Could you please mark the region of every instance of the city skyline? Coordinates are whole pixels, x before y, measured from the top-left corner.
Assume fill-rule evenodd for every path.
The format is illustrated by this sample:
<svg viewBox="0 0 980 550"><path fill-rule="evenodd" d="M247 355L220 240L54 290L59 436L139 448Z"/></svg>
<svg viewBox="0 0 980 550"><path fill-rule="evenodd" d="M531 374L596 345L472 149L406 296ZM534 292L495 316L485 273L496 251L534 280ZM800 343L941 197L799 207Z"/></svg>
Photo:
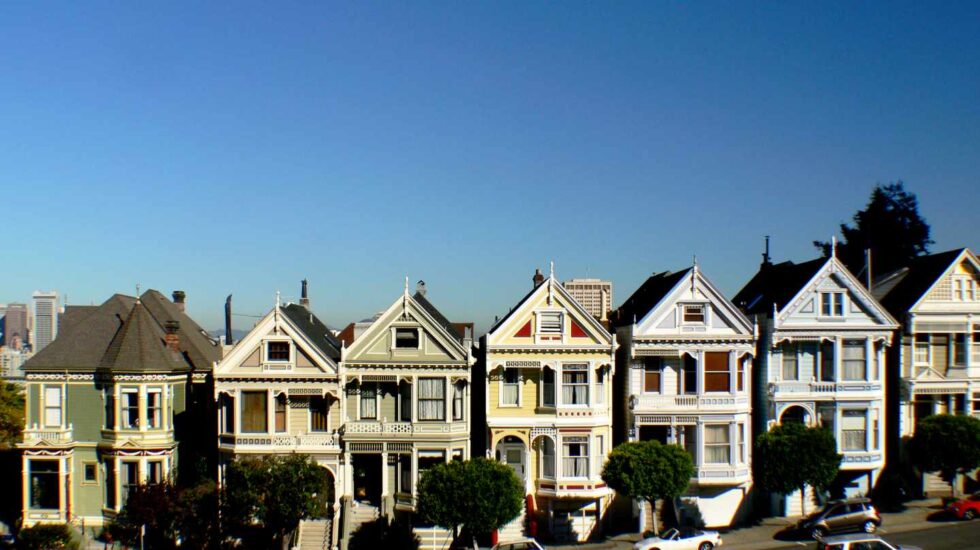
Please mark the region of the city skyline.
<svg viewBox="0 0 980 550"><path fill-rule="evenodd" d="M816 258L811 241L828 239L866 203L874 185L903 179L933 230L934 251L980 246L976 225L980 115L974 95L980 87L980 7L972 3L867 5L790 3L752 6L616 4L524 5L301 5L285 10L259 4L175 8L66 3L60 6L8 6L0 20L0 67L7 85L0 89L0 113L7 131L0 135L0 186L11 199L6 222L24 237L7 246L0 301L26 301L34 290L56 287L69 304L99 304L116 292L132 295L137 287L187 291L187 312L209 330L222 327L224 297L232 293L236 314L261 316L272 308L277 290L285 300L299 301L299 280L309 278L312 309L335 329L375 314L403 289L404 278L427 281L432 301L452 320L475 322L479 334L529 289L535 267L545 271L552 260L560 280L588 277L613 281L617 305L651 273L698 264L731 297L759 266L765 235L771 235L774 261ZM250 329L249 317L236 317L235 328Z"/></svg>

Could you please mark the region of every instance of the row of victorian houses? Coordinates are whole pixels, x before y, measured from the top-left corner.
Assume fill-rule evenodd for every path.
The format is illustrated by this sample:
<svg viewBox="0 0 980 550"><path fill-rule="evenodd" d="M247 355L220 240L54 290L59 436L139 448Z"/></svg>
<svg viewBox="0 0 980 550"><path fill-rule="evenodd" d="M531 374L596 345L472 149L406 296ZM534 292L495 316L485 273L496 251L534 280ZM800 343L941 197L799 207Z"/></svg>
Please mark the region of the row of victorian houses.
<svg viewBox="0 0 980 550"><path fill-rule="evenodd" d="M832 493L869 494L887 462L898 461L899 437L911 434L918 419L937 413L980 414L980 262L970 250L962 249L922 257L867 286L833 256L802 263L764 261L755 276L730 300L696 266L652 275L604 322L589 314L554 277L536 274L531 289L476 342L471 323L452 323L430 302L423 282L413 294L407 287L376 317L333 332L311 311L304 284L302 303L277 304L235 345L214 340L184 313L184 293L174 292L172 301L153 289L134 297L115 295L100 306L69 306L58 339L26 364L27 412L23 440L23 524L73 521L98 526L121 509L132 486L209 470L217 477L228 462L247 456L307 454L324 467L327 492L339 513L365 518L413 513L418 476L436 463L478 456L491 456L513 467L527 492L525 513L504 530L560 540L584 540L601 530L618 504L599 474L611 448L624 441L653 440L682 445L694 458L695 472L687 492L673 503L679 517L713 527L729 527L745 516L752 500L752 437L783 421L823 426L834 433L844 462ZM799 496L772 497L770 513L799 514ZM622 510L645 526L649 512L627 501ZM347 534L339 521L325 535L331 546Z"/></svg>

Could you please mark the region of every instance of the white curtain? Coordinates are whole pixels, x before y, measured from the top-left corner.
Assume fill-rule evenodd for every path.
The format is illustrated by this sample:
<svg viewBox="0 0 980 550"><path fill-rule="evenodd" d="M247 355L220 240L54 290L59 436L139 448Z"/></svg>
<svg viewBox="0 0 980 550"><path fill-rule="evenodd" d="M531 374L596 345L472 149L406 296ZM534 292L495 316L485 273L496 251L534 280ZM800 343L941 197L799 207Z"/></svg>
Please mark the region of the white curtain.
<svg viewBox="0 0 980 550"><path fill-rule="evenodd" d="M427 379L423 378L418 380L419 386L419 420L443 420L445 411L445 380L432 378Z"/></svg>
<svg viewBox="0 0 980 550"><path fill-rule="evenodd" d="M841 423L843 444L843 450L848 451L862 451L867 450L867 442L866 435L867 423L866 410L862 409L860 410L847 410L843 411Z"/></svg>
<svg viewBox="0 0 980 550"><path fill-rule="evenodd" d="M44 397L45 399L45 427L60 427L62 423L62 419L61 386L56 387L45 387Z"/></svg>
<svg viewBox="0 0 980 550"><path fill-rule="evenodd" d="M704 438L705 462L716 464L728 464L731 462L730 445L730 435L729 426L727 425L704 426Z"/></svg>
<svg viewBox="0 0 980 550"><path fill-rule="evenodd" d="M563 404L568 405L583 405L588 403L588 369L587 365L566 365L562 367L562 394Z"/></svg>
<svg viewBox="0 0 980 550"><path fill-rule="evenodd" d="M566 477L588 477L589 473L588 468L589 459L587 438L576 438L566 438L563 444L563 475Z"/></svg>
<svg viewBox="0 0 980 550"><path fill-rule="evenodd" d="M843 361L843 380L866 380L866 349L864 341L858 340L856 341L844 341L842 363Z"/></svg>
<svg viewBox="0 0 980 550"><path fill-rule="evenodd" d="M377 390L373 384L367 383L360 388L360 417L363 419L375 419L377 416L376 408Z"/></svg>

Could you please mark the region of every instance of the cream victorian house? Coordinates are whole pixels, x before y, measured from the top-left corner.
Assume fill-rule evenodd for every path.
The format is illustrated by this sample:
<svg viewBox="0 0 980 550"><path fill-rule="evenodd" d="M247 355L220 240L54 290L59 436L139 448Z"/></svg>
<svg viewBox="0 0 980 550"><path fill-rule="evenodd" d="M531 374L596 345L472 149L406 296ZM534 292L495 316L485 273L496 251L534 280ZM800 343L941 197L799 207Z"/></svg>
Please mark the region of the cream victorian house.
<svg viewBox="0 0 980 550"><path fill-rule="evenodd" d="M746 510L748 492L751 486L751 365L755 350L756 328L705 276L698 265L679 271L651 275L614 313L612 319L620 345L617 360L616 402L619 438L635 441L655 441L683 446L692 456L695 468L689 488L673 503L683 516L699 519L707 527L729 527ZM641 533L649 524L649 505L644 504L640 522Z"/></svg>
<svg viewBox="0 0 980 550"><path fill-rule="evenodd" d="M526 513L503 529L504 535L537 534L557 540L586 540L601 527L601 521L612 498L612 492L600 478L601 469L612 445L611 383L614 367L615 338L569 294L553 275L545 279L539 272L535 275L533 288L511 311L494 325L482 340L480 368L483 408L481 413L486 419L485 448L489 455L511 466L523 482L528 496Z"/></svg>

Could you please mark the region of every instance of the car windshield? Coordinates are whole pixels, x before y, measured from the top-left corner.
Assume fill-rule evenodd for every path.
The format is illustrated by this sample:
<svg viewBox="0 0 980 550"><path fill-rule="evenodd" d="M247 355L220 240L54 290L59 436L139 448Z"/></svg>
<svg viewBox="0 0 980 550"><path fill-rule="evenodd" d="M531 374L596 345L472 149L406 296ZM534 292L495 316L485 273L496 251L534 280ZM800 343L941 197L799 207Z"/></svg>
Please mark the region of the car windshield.
<svg viewBox="0 0 980 550"><path fill-rule="evenodd" d="M678 534L677 529L672 528L667 530L660 533L659 538L663 540L673 540Z"/></svg>

